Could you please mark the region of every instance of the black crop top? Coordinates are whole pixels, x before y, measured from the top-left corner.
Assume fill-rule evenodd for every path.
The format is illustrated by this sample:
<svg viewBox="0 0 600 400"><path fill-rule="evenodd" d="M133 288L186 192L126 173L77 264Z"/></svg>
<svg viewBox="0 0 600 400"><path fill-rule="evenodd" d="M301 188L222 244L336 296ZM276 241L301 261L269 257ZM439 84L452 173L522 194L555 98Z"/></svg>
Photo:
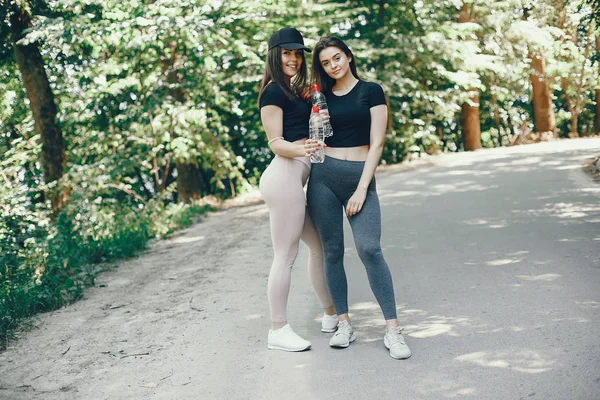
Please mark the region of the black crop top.
<svg viewBox="0 0 600 400"><path fill-rule="evenodd" d="M353 88L347 94L340 96L333 94L331 88L325 94L327 103L333 132L333 136L326 139L326 144L330 147L356 147L370 144L370 135L371 121L370 108L387 103L383 91L380 85L376 83L359 80Z"/></svg>
<svg viewBox="0 0 600 400"><path fill-rule="evenodd" d="M259 102L261 108L265 106L272 105L279 107L283 110L283 136L286 141L292 142L303 138L307 138L309 133L309 120L311 108L309 101L298 99L294 101L289 98L278 84L271 82L264 89Z"/></svg>

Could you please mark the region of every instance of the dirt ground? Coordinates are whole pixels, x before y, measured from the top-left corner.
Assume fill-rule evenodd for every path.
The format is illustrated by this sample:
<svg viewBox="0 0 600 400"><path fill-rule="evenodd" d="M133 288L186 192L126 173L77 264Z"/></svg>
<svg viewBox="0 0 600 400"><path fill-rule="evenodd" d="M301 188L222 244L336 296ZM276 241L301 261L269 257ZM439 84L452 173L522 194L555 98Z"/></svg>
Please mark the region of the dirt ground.
<svg viewBox="0 0 600 400"><path fill-rule="evenodd" d="M33 330L23 333L0 356L0 399L58 398L115 398L114 393L120 393L125 398L144 398L136 388L155 388L169 380L176 385L187 385L195 379L191 376L174 376L170 363L160 354L167 351L172 355L185 355L194 339L180 340L181 332L202 335L206 319L257 300L236 297L234 288L239 284L231 279L252 279L265 280L268 272L242 277L229 277L223 266L252 262L253 256L267 257L269 244L268 215L266 207L262 204L240 208L234 208L205 217L201 222L169 239L153 243L141 257L122 262L118 269L99 275L96 287L87 289L84 299L68 307L35 318ZM232 254L230 250L238 246L248 249L248 258L240 259L240 254ZM256 202L255 196L247 196L245 202ZM228 299L226 308L222 298L227 295ZM123 370L129 371L124 382Z"/></svg>

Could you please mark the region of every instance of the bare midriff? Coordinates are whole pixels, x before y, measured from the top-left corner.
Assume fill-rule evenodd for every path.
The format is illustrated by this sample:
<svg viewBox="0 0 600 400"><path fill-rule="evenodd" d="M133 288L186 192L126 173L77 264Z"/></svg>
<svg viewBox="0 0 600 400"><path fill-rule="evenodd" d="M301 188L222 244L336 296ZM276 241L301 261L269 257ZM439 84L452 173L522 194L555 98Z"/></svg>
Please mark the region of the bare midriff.
<svg viewBox="0 0 600 400"><path fill-rule="evenodd" d="M326 147L325 152L326 156L338 159L350 161L366 161L369 149L369 145L363 145L365 146L349 147Z"/></svg>

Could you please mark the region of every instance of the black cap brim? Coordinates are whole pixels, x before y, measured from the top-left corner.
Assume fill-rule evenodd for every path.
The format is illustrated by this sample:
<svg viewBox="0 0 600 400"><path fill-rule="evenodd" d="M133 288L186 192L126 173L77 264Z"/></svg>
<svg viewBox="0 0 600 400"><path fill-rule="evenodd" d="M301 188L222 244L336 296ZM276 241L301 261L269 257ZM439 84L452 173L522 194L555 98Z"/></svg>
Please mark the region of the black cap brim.
<svg viewBox="0 0 600 400"><path fill-rule="evenodd" d="M312 52L312 50L304 45L299 43L282 43L284 44L280 44L279 46L287 50L296 50L301 49L308 52Z"/></svg>

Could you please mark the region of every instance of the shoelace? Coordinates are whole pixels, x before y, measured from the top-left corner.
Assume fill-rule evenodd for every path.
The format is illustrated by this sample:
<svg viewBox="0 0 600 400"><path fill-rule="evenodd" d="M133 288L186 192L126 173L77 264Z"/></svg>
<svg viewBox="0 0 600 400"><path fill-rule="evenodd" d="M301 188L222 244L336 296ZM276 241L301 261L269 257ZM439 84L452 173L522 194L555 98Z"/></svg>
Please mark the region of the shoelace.
<svg viewBox="0 0 600 400"><path fill-rule="evenodd" d="M403 328L399 327L397 328L393 328L391 331L390 329L388 339L390 342L390 344L394 344L398 343L403 345L405 344L402 335Z"/></svg>
<svg viewBox="0 0 600 400"><path fill-rule="evenodd" d="M351 329L350 325L344 324L339 324L338 327L338 329L334 335L334 336L345 335L350 336L351 334Z"/></svg>

